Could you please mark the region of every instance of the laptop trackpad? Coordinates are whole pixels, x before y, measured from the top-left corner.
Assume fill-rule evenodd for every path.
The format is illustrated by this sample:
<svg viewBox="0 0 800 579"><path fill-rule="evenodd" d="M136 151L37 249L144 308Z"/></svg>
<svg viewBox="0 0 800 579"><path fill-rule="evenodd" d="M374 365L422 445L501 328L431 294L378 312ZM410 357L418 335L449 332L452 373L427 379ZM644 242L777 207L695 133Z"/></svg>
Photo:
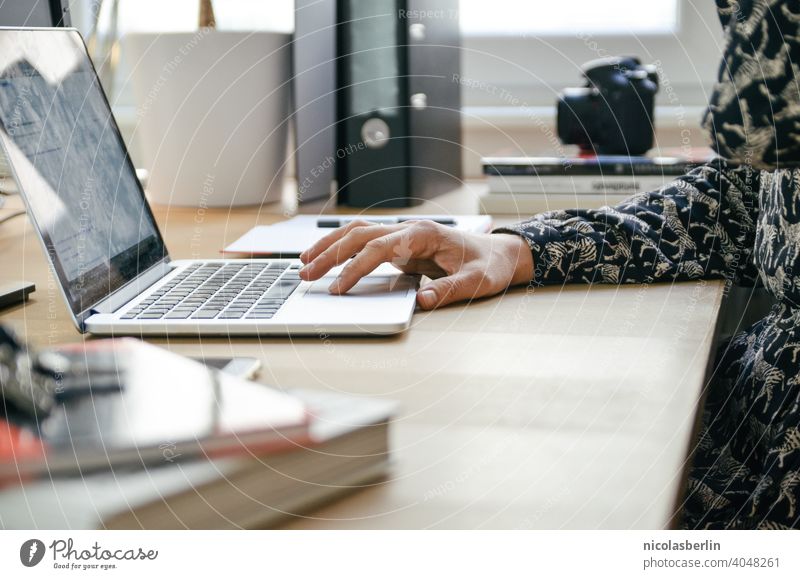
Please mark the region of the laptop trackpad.
<svg viewBox="0 0 800 579"><path fill-rule="evenodd" d="M403 275L371 275L363 278L350 290L344 295L355 296L384 296L391 291L403 290L404 295L409 287L408 277ZM313 283L303 297L331 296L328 290L328 288L335 278L333 277L325 277Z"/></svg>

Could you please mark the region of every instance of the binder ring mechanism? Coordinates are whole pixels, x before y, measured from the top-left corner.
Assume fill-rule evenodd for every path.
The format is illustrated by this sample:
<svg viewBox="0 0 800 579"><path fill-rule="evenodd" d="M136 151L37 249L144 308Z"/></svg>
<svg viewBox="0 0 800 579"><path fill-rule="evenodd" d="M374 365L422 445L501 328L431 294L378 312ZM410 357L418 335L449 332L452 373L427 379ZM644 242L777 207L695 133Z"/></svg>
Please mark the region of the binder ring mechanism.
<svg viewBox="0 0 800 579"><path fill-rule="evenodd" d="M361 134L362 140L367 147L373 149L380 149L386 145L391 135L389 127L386 122L379 118L374 117L369 119L362 125Z"/></svg>

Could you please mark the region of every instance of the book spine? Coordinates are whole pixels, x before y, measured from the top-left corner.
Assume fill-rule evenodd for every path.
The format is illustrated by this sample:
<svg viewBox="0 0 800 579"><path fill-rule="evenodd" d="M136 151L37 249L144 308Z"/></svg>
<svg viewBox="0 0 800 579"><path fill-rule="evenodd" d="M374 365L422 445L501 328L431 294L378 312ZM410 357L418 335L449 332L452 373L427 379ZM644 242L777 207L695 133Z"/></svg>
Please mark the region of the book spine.
<svg viewBox="0 0 800 579"><path fill-rule="evenodd" d="M580 160L565 159L560 162L537 163L534 159L529 164L523 160L517 163L499 163L495 164L488 160L483 163L483 173L488 176L557 176L562 177L583 176L627 177L656 176L680 176L685 174L693 168L694 164L684 162L663 164L636 162L627 163L619 162L612 162L586 163Z"/></svg>
<svg viewBox="0 0 800 579"><path fill-rule="evenodd" d="M570 209L594 209L606 206L613 206L625 200L628 195L598 194L570 195L520 195L493 193L488 193L480 196L480 213L490 215L512 215L521 220L546 211Z"/></svg>
<svg viewBox="0 0 800 579"><path fill-rule="evenodd" d="M516 176L512 177L490 176L488 182L490 194L543 195L555 195L564 194L568 195L597 194L607 193L628 195L660 188L674 180L671 176L619 177L594 177L588 176L566 177L544 177Z"/></svg>

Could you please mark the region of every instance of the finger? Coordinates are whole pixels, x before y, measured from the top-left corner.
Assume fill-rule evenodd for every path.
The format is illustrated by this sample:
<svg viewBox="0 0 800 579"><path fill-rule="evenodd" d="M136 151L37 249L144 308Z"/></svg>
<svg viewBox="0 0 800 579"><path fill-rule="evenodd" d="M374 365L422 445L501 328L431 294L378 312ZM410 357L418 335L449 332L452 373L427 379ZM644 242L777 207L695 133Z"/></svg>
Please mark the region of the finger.
<svg viewBox="0 0 800 579"><path fill-rule="evenodd" d="M308 263L334 243L356 228L370 226L375 224L365 220L359 219L353 221L342 227L336 229L316 242L309 248L300 254L299 258L304 263Z"/></svg>
<svg viewBox="0 0 800 579"><path fill-rule="evenodd" d="M470 300L483 295L482 288L485 277L485 273L481 271L466 271L462 270L450 276L440 278L427 284L418 292L417 299L418 304L425 310L429 310L444 306L459 301Z"/></svg>
<svg viewBox="0 0 800 579"><path fill-rule="evenodd" d="M412 258L413 251L407 238L410 234L408 230L400 230L390 234L372 239L364 247L345 267L337 278L331 285L329 289L333 294L342 294L348 291L363 277L371 272L382 263L391 261L397 257L398 251L407 251ZM425 240L421 240L421 245L425 247Z"/></svg>
<svg viewBox="0 0 800 579"><path fill-rule="evenodd" d="M320 254L303 268L299 271L301 279L312 281L321 278L332 268L345 262L365 248L366 244L375 239L403 228L401 225L386 226L382 225L367 226L355 228Z"/></svg>
<svg viewBox="0 0 800 579"><path fill-rule="evenodd" d="M447 275L447 272L430 259L420 259L412 258L406 263L399 263L395 260L392 260L392 264L403 272L408 274L423 275L433 279L439 278Z"/></svg>

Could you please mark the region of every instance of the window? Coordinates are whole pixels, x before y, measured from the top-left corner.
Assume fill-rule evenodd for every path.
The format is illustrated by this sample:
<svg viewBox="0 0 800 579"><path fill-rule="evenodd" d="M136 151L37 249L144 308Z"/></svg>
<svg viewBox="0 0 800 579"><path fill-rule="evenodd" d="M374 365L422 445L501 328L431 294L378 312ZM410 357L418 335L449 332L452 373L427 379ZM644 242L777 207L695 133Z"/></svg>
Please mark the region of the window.
<svg viewBox="0 0 800 579"><path fill-rule="evenodd" d="M553 110L557 94L563 87L580 85L580 65L595 58L614 55L636 55L646 62L659 62L662 79L670 83L669 95L662 85L657 102L662 106L701 108L706 102L716 76L722 48L722 32L713 0L460 0L460 15L462 30L462 76L486 83L497 90L463 88L463 104L468 108L481 107L485 115L489 109L503 109L499 114L514 117L513 102ZM104 15L107 19L113 2L119 2L119 34L134 31L183 31L196 29L199 0L103 0ZM216 0L214 4L219 28L293 30L294 0ZM74 23L86 32L91 19L89 13L99 0L72 0ZM130 94L117 94L115 104L131 106Z"/></svg>
<svg viewBox="0 0 800 579"><path fill-rule="evenodd" d="M462 51L462 74L467 78L480 80L493 90L464 89L463 102L466 107L503 107L508 110L514 101L535 107L554 108L558 92L566 86L581 86L581 65L596 58L618 55L638 55L644 62L658 63L662 80L670 84L669 95L662 86L656 101L662 106L703 107L715 81L722 50L722 29L713 0L461 0Z"/></svg>
<svg viewBox="0 0 800 579"><path fill-rule="evenodd" d="M678 0L560 0L555 2L508 0L460 0L460 23L463 34L473 36L545 35L568 34L576 32L602 34L627 33L634 34L671 33L675 31L678 23Z"/></svg>

